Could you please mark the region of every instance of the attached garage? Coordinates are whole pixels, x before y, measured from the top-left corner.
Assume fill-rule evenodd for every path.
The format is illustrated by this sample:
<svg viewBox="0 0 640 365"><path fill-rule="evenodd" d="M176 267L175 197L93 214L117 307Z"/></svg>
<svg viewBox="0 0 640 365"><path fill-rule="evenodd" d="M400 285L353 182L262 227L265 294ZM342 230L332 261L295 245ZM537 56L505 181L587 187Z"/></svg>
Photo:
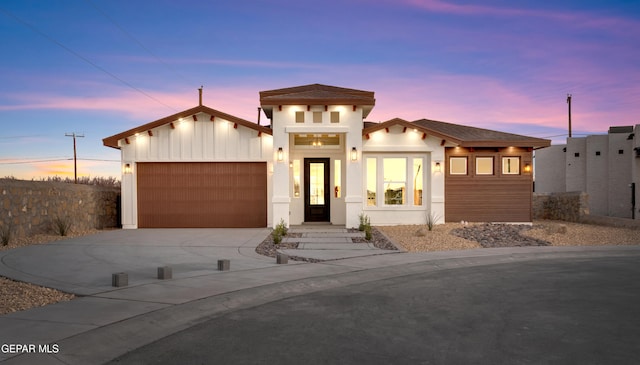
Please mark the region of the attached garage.
<svg viewBox="0 0 640 365"><path fill-rule="evenodd" d="M266 162L154 162L150 163L137 163L138 227L143 228L209 228L232 227L265 227L267 223L267 169Z"/></svg>

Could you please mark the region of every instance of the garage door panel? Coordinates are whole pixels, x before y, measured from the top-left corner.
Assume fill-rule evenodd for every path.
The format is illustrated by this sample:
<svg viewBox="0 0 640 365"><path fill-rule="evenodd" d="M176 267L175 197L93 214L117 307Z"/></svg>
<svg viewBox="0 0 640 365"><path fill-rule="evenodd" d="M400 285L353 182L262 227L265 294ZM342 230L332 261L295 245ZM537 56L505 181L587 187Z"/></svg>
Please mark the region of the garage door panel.
<svg viewBox="0 0 640 365"><path fill-rule="evenodd" d="M253 163L229 163L187 162L185 163L139 163L137 168L138 176L138 226L144 228L211 227L266 227L267 195L267 170L265 162Z"/></svg>

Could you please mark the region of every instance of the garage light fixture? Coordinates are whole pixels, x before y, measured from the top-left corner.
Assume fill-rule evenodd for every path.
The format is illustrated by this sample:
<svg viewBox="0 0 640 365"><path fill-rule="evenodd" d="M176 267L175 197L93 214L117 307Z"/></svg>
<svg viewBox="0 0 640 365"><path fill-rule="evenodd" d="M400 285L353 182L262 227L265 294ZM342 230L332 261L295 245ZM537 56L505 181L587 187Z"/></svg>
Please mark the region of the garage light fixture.
<svg viewBox="0 0 640 365"><path fill-rule="evenodd" d="M123 170L124 174L131 174L132 172L131 164L127 163L124 166Z"/></svg>
<svg viewBox="0 0 640 365"><path fill-rule="evenodd" d="M357 161L357 151L356 147L352 147L351 153L350 158L351 156L351 161Z"/></svg>
<svg viewBox="0 0 640 365"><path fill-rule="evenodd" d="M435 166L434 172L439 173L441 172L441 163L438 161L436 161Z"/></svg>
<svg viewBox="0 0 640 365"><path fill-rule="evenodd" d="M524 172L529 173L530 173L532 168L530 163L525 163L524 168Z"/></svg>

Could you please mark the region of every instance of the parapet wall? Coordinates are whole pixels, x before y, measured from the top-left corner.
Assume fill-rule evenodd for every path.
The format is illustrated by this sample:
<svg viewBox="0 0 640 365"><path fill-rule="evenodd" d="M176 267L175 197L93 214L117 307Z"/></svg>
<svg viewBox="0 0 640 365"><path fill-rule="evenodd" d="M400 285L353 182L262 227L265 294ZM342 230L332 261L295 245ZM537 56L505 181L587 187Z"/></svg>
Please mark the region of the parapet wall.
<svg viewBox="0 0 640 365"><path fill-rule="evenodd" d="M11 180L0 180L0 227L10 227L14 236L20 237L53 232L54 220L60 219L71 223L71 231L82 231L90 229L100 229L117 227L119 223L119 210L120 188L55 182Z"/></svg>

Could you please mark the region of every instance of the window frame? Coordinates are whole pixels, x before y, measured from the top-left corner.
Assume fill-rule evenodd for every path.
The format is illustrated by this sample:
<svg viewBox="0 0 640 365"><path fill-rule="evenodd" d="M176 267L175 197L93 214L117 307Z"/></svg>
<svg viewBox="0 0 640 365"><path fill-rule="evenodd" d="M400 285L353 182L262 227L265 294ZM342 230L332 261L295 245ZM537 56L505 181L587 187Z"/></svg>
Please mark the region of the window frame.
<svg viewBox="0 0 640 365"><path fill-rule="evenodd" d="M431 171L425 167L430 166L431 159L429 154L413 154L403 155L379 153L368 153L363 156L364 162L364 173L365 181L363 194L367 197L367 201L364 205L364 210L423 210L428 207L430 200L429 195L430 177ZM401 158L405 160L405 172L404 181L384 180L384 158ZM404 189L403 204L387 204L385 199L386 185L389 183L404 183ZM417 168L414 163L419 160L422 166L419 172L422 186L420 204L416 204L414 180L417 172ZM369 187L372 183L369 181L370 168L376 170L372 177L375 179L375 199L369 200ZM373 165L370 165L370 160L374 160Z"/></svg>
<svg viewBox="0 0 640 365"><path fill-rule="evenodd" d="M495 175L495 160L493 156L476 156L475 159L476 164L475 169L475 175L482 176L491 176ZM491 160L491 165L490 163L491 170L492 171L488 173L486 172L480 172L479 163L482 160Z"/></svg>
<svg viewBox="0 0 640 365"><path fill-rule="evenodd" d="M501 163L502 168L501 170L503 175L521 175L521 170L522 172L521 166L522 158L519 156L502 156L502 165ZM516 163L517 168L517 172L507 172L505 168L505 162L510 160L508 159L516 159L517 161L517 165Z"/></svg>
<svg viewBox="0 0 640 365"><path fill-rule="evenodd" d="M449 175L454 176L468 176L469 172L468 165L468 156L449 156ZM451 162L455 159L456 160L463 160L465 161L464 166L464 173L453 172L453 165L455 165Z"/></svg>

